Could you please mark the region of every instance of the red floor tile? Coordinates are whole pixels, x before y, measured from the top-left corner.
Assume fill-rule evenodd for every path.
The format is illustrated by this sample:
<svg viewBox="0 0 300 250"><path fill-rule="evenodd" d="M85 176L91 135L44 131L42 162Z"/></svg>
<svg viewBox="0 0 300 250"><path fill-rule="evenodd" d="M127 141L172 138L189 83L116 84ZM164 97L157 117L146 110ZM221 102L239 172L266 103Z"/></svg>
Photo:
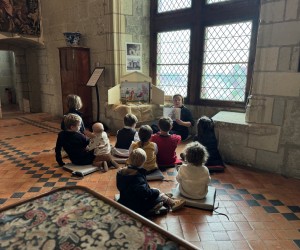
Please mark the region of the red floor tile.
<svg viewBox="0 0 300 250"><path fill-rule="evenodd" d="M212 185L224 192L217 195L216 203L219 207L216 212L206 211L193 208L187 208L151 219L153 222L172 233L189 241L200 249L237 249L241 250L248 249L299 249L293 240L300 240L300 212L293 212L288 206L295 209L300 208L300 189L294 187L300 187L300 180L289 178L285 178L279 175L241 167L227 166L225 173L218 173L211 176L213 180ZM56 139L60 126L60 120L47 114L31 114L19 115L18 119L2 119L0 126L0 138L1 142L0 157L0 208L38 195L49 191L53 188L62 187L72 184L85 186L112 199L118 191L116 187L116 174L117 170L113 169L105 173L96 172L81 179L72 177L70 173L63 170L56 165L54 154L54 148ZM150 182L151 187L156 187L164 192L168 192L176 186L175 176L164 172L167 181L156 181ZM268 213L274 209L266 210L263 206L276 208L279 213ZM177 150L177 155L182 151L186 143L182 143ZM294 219L288 220L283 214L293 214ZM253 206L246 201L255 200L258 206ZM115 144L115 137L110 136L111 143ZM273 205L272 203L279 201L282 205ZM227 214L228 218L217 213L217 212ZM31 190L39 190L36 192L28 192ZM17 197L22 193L21 198L12 198ZM25 121L30 119L30 123Z"/></svg>

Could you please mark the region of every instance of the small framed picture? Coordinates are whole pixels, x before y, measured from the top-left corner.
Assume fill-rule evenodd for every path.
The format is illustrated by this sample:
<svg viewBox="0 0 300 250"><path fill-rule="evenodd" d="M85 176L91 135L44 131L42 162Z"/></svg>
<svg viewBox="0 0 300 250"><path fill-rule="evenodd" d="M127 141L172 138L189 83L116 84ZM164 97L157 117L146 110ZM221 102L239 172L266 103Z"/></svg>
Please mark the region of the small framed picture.
<svg viewBox="0 0 300 250"><path fill-rule="evenodd" d="M135 71L142 71L142 44L140 43L126 43L126 69L128 72Z"/></svg>
<svg viewBox="0 0 300 250"><path fill-rule="evenodd" d="M121 85L121 102L123 103L134 102L149 103L150 99L150 83L148 82L122 82Z"/></svg>

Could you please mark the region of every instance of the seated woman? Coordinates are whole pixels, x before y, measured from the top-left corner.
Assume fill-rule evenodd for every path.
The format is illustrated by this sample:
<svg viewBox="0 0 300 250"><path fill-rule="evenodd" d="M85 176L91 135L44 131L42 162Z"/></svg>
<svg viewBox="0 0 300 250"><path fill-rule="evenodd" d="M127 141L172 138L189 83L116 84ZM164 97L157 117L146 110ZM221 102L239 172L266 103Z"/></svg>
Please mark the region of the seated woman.
<svg viewBox="0 0 300 250"><path fill-rule="evenodd" d="M192 115L189 109L183 105L183 96L179 94L175 94L173 97L173 107L176 108L180 108L181 110L180 119L176 119L173 123L173 127L171 131L170 130L170 134L176 134L181 136L181 140L183 141L187 139L189 135L189 127L193 126L194 124L194 120Z"/></svg>

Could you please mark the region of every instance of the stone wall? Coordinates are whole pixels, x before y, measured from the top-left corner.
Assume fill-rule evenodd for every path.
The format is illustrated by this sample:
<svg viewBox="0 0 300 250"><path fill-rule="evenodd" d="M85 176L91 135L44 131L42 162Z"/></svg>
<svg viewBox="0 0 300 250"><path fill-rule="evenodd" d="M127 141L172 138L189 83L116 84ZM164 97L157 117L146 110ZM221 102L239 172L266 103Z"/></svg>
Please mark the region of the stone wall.
<svg viewBox="0 0 300 250"><path fill-rule="evenodd" d="M0 40L0 50L1 50L5 51L11 55L10 60L9 66L10 68L8 72L7 70L7 74L10 74L11 84L12 85L14 89L15 101L19 106L21 111L24 111L24 104L23 99L29 100L29 91L30 93L28 82L27 62L26 57L26 49L13 45L6 43L2 43L1 38ZM28 111L31 109L29 108L26 110Z"/></svg>
<svg viewBox="0 0 300 250"><path fill-rule="evenodd" d="M105 101L107 101L107 93L108 88L114 85L120 83L120 78L124 75L130 73L126 71L126 43L142 43L142 73L148 76L149 72L149 44L150 40L149 38L150 30L149 32L150 5L150 1L148 0L138 1L140 0L123 0L121 1L114 1L113 8L113 20L114 34L113 38L114 52L114 77L115 81L111 84L105 86L109 87L105 90ZM106 122L108 126L113 125L109 119L101 112L101 119ZM104 107L105 103L103 103L102 107Z"/></svg>
<svg viewBox="0 0 300 250"><path fill-rule="evenodd" d="M261 9L261 21L259 29L255 67L251 95L245 118L249 123L239 125L227 123L217 125L217 131L220 141L220 149L226 161L249 166L300 178L300 109L300 101L299 97L300 87L299 59L300 23L300 0L262 0ZM126 73L126 53L125 46L126 42L133 42L142 43L143 52L143 74L149 74L149 10L150 0L91 0L87 1L73 0L40 0L41 6L43 36L36 40L37 46L31 46L23 47L25 37L14 46L4 46L5 49L15 51L16 87L21 94L19 101L24 97L30 100L31 111L39 111L48 112L55 115L62 115L61 85L60 78L58 48L65 46L63 32L70 31L78 31L83 35L80 45L91 49L91 73L95 66L105 66L105 73L98 83L100 96L100 119L106 122L104 109L107 98L107 90L119 82L120 77ZM189 106L196 119L203 115L213 116L224 109L213 107ZM94 90L93 95L94 119L96 116L96 98ZM235 111L244 112L244 110L225 109L229 111ZM3 49L1 45L2 33L0 39L0 49Z"/></svg>
<svg viewBox="0 0 300 250"><path fill-rule="evenodd" d="M8 104L9 102L7 94L5 91L6 88L8 88L12 91L15 92L14 87L14 75L12 71L13 67L12 66L14 62L14 56L12 51L1 51L0 49L0 98L2 105Z"/></svg>
<svg viewBox="0 0 300 250"><path fill-rule="evenodd" d="M246 117L247 125L237 125L233 128L229 128L221 124L217 125L217 131L219 135L220 143L220 148L226 161L233 163L259 168L268 171L280 173L287 176L300 178L300 74L298 71L299 64L300 24L300 17L299 13L300 5L300 1L296 0L291 0L287 1L283 0L262 1L261 10L261 21L259 29L255 67L252 87L252 91L247 108ZM243 127L242 131L235 131L240 129L236 128L241 126Z"/></svg>
<svg viewBox="0 0 300 250"><path fill-rule="evenodd" d="M62 1L54 0L51 1L41 0L45 46L45 51L41 50L37 53L38 61L45 64L39 73L41 77L42 105L42 111L58 114L62 114L62 105L60 83L58 48L65 46L63 32L69 31L73 32L78 31L83 35L79 45L89 47L91 52L91 73L96 66L105 66L105 72L98 82L100 99L100 120L107 122L105 116L104 108L107 101L107 90L118 83L121 76L125 74L126 61L125 42L141 42L146 44L144 55L143 68L148 70L148 61L149 55L148 50L149 30L143 28L149 26L149 1L136 1L130 0L116 1L106 0L94 1L66 0ZM93 90L93 107L94 119L97 115L96 113L97 109L96 94Z"/></svg>

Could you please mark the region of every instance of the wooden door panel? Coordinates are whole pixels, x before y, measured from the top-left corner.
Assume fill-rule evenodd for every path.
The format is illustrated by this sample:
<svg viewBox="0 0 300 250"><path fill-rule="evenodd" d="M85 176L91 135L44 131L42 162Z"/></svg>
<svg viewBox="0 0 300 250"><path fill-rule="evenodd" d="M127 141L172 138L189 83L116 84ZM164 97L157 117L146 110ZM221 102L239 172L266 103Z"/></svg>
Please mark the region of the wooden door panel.
<svg viewBox="0 0 300 250"><path fill-rule="evenodd" d="M83 114L83 119L85 124L88 125L93 121L92 112L92 91L91 87L87 87L86 84L90 77L90 62L89 49L80 47L65 47L63 48L59 48L60 63L61 83L62 96L63 106L63 112L66 113L67 112L66 99L67 95L71 94L75 94L80 96L82 100L83 104L83 108L80 110Z"/></svg>

